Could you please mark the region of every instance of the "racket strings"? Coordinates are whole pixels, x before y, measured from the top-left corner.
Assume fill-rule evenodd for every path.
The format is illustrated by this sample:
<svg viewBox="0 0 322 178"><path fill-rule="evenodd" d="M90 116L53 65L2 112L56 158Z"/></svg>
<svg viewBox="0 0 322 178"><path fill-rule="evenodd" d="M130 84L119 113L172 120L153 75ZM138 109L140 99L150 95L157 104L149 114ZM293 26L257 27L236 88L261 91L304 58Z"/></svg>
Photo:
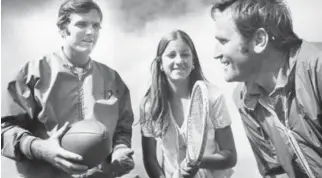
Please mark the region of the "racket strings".
<svg viewBox="0 0 322 178"><path fill-rule="evenodd" d="M198 156L200 151L200 146L202 143L202 139L200 139L198 135L201 135L203 131L203 125L206 123L203 123L202 119L206 113L204 111L204 106L205 104L203 100L204 97L202 91L200 87L196 87L192 96L189 110L188 121L188 128L187 142L189 146L188 150L189 149L192 149L188 152L192 153L196 153L190 155L192 159L197 159Z"/></svg>

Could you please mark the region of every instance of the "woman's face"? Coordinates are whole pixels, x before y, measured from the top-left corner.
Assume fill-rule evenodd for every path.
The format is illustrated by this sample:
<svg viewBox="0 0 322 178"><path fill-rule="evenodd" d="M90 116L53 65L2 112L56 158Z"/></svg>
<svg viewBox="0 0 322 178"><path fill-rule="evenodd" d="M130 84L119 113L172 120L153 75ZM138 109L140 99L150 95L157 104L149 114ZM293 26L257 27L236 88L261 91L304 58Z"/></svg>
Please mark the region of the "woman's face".
<svg viewBox="0 0 322 178"><path fill-rule="evenodd" d="M193 68L193 55L191 50L189 46L181 39L175 39L177 40L170 41L167 46L163 54L162 55L162 62L161 67L164 72L169 80L173 81L184 80L188 79L189 76Z"/></svg>

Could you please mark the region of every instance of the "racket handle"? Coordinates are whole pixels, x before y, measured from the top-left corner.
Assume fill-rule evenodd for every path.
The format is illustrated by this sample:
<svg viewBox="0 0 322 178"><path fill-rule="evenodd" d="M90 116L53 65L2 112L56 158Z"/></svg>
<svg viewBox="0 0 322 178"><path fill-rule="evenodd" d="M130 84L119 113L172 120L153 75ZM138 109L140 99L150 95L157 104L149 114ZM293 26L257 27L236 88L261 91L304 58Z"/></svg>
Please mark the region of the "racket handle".
<svg viewBox="0 0 322 178"><path fill-rule="evenodd" d="M172 178L182 178L181 174L180 173L180 169L178 169L174 171L171 177Z"/></svg>

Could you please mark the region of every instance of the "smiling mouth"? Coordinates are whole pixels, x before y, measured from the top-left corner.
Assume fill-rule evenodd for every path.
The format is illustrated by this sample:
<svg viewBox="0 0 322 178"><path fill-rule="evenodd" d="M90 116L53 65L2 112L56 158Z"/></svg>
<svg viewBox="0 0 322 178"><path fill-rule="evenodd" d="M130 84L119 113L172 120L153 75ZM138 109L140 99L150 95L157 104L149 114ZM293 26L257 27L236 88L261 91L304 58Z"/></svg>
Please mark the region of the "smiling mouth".
<svg viewBox="0 0 322 178"><path fill-rule="evenodd" d="M223 66L228 66L230 64L229 60L222 60L224 59L220 60L221 64L225 65Z"/></svg>
<svg viewBox="0 0 322 178"><path fill-rule="evenodd" d="M224 66L228 66L230 63L231 62L221 62Z"/></svg>
<svg viewBox="0 0 322 178"><path fill-rule="evenodd" d="M93 40L83 40L83 42L88 43L93 43Z"/></svg>
<svg viewBox="0 0 322 178"><path fill-rule="evenodd" d="M172 70L179 71L184 71L186 69L182 68L176 68Z"/></svg>

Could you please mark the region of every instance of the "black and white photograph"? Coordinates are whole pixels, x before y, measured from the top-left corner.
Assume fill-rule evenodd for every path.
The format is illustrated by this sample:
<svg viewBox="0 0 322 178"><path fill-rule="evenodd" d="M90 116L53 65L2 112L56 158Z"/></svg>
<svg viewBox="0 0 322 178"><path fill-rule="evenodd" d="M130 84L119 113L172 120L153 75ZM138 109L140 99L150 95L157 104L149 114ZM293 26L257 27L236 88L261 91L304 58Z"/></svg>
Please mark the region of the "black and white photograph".
<svg viewBox="0 0 322 178"><path fill-rule="evenodd" d="M1 0L1 178L322 178L322 0L98 0Z"/></svg>

